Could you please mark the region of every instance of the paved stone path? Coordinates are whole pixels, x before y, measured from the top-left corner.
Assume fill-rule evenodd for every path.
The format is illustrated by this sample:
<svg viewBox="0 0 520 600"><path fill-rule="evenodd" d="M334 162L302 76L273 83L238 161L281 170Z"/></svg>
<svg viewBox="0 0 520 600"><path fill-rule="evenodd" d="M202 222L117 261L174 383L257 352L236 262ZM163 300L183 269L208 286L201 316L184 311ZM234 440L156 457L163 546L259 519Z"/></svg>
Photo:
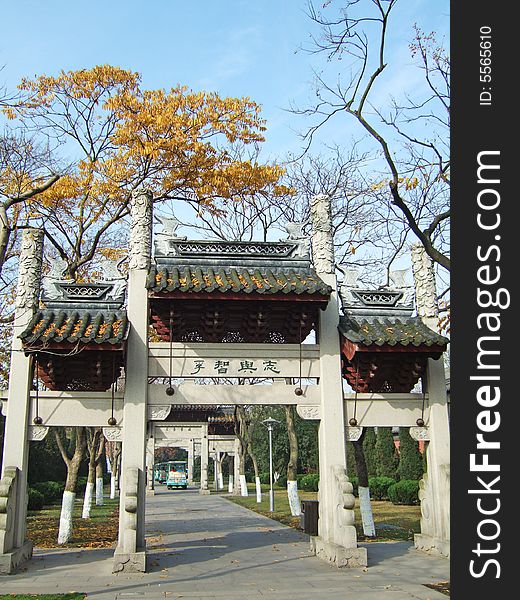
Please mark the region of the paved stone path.
<svg viewBox="0 0 520 600"><path fill-rule="evenodd" d="M231 600L285 599L402 600L419 599L446 600L446 596L422 585L449 579L449 561L419 553L408 542L368 544L369 569L338 569L311 555L306 535L236 505L218 495L202 496L195 490L169 492L161 488L155 496L147 498L147 529L149 572L142 574L111 574L113 550L36 550L35 555L24 571L14 575L0 577L0 593L60 593L72 591L85 592L89 600L150 600L188 598Z"/></svg>

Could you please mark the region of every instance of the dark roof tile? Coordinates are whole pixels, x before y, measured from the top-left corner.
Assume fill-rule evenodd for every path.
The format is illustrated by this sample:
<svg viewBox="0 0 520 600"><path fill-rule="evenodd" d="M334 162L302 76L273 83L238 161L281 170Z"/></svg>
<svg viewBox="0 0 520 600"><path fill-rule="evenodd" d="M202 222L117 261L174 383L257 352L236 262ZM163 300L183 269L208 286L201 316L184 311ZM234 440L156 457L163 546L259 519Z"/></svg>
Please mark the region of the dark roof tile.
<svg viewBox="0 0 520 600"><path fill-rule="evenodd" d="M448 342L447 338L428 328L419 317L374 317L370 318L356 317L349 315L340 318L339 330L344 337L354 343L366 346L376 345L405 346L412 346L417 347L423 345L430 346L434 345L446 346Z"/></svg>
<svg viewBox="0 0 520 600"><path fill-rule="evenodd" d="M86 344L94 342L98 344L107 343L115 345L123 342L127 337L129 327L125 311L99 311L95 310L89 311L43 309L37 311L25 330L20 335L25 347L32 344L40 345L44 344L81 343Z"/></svg>
<svg viewBox="0 0 520 600"><path fill-rule="evenodd" d="M181 267L160 265L151 267L147 281L147 288L151 291L156 293L177 291L184 292L203 292L210 293L216 291L222 292L270 294L289 293L319 295L328 297L332 291L331 287L323 282L311 268L305 270L258 268L239 268L227 267L223 268L203 267Z"/></svg>

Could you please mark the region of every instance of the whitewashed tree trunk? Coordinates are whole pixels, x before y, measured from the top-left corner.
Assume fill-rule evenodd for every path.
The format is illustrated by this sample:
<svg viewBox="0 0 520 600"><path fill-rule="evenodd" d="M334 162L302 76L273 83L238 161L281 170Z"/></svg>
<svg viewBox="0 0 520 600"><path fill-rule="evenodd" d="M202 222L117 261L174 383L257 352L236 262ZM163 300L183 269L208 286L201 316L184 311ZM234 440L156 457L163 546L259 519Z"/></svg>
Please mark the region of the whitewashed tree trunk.
<svg viewBox="0 0 520 600"><path fill-rule="evenodd" d="M248 491L247 487L246 476L241 474L239 479L240 483L241 496L248 496Z"/></svg>
<svg viewBox="0 0 520 600"><path fill-rule="evenodd" d="M96 505L98 506L102 506L104 502L103 485L103 478L101 477L102 478L97 477L96 480Z"/></svg>
<svg viewBox="0 0 520 600"><path fill-rule="evenodd" d="M229 475L228 486L228 493L232 494L234 491L234 479L233 474L230 473Z"/></svg>
<svg viewBox="0 0 520 600"><path fill-rule="evenodd" d="M58 540L58 544L64 544L68 542L72 534L72 520L74 504L76 494L69 491L64 491L62 499L62 505L59 524Z"/></svg>
<svg viewBox="0 0 520 600"><path fill-rule="evenodd" d="M112 471L110 481L110 499L114 499L116 496L116 477L114 473Z"/></svg>
<svg viewBox="0 0 520 600"><path fill-rule="evenodd" d="M358 486L358 491L363 530L364 534L369 537L375 537L376 534L370 497L370 492L368 487Z"/></svg>
<svg viewBox="0 0 520 600"><path fill-rule="evenodd" d="M261 486L260 479L259 477L255 477L256 491L256 499L257 503L261 503L262 499Z"/></svg>
<svg viewBox="0 0 520 600"><path fill-rule="evenodd" d="M92 501L94 486L94 482L87 482L85 490L82 514L82 519L86 519L90 518L90 512Z"/></svg>
<svg viewBox="0 0 520 600"><path fill-rule="evenodd" d="M301 503L299 498L297 481L295 480L292 481L288 480L287 483L287 492L289 504L292 516L301 516Z"/></svg>

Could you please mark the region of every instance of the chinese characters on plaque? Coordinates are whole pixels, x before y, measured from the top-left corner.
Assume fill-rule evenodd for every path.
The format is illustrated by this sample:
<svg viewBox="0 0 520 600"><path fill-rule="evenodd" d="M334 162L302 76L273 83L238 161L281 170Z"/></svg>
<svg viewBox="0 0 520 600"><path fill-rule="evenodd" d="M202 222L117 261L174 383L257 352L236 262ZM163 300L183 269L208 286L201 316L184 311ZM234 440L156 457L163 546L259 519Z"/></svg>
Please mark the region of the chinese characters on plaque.
<svg viewBox="0 0 520 600"><path fill-rule="evenodd" d="M235 373L243 375L270 376L282 373L278 367L278 360L226 360L194 359L193 364L193 368L189 375L220 376L225 376L231 373Z"/></svg>

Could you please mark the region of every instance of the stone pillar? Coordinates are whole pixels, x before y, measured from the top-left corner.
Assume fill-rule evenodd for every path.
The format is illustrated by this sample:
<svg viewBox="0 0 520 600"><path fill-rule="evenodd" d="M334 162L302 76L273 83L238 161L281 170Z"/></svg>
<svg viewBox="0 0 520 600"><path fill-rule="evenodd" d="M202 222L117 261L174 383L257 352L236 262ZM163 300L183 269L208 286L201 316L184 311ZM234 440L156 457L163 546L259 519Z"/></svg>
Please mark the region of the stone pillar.
<svg viewBox="0 0 520 600"><path fill-rule="evenodd" d="M199 492L202 494L209 494L210 492L208 485L208 472L209 454L208 431L208 427L207 423L202 425L201 446L201 463L200 484L200 488Z"/></svg>
<svg viewBox="0 0 520 600"><path fill-rule="evenodd" d="M446 386L443 357L437 360L429 359L426 376L423 380L423 388L428 394L429 417L427 422L429 439L424 447L427 454L427 471L420 483L419 497L421 501L421 533L414 536L415 547L424 551L449 557L450 553L450 444ZM412 264L415 286L417 313L428 327L435 331L439 331L437 296L433 263L426 253L422 245L417 244L412 247Z"/></svg>
<svg viewBox="0 0 520 600"><path fill-rule="evenodd" d="M217 452L213 457L213 463L214 483L214 490L218 492L218 463Z"/></svg>
<svg viewBox="0 0 520 600"><path fill-rule="evenodd" d="M188 445L188 462L187 466L188 470L188 485L193 485L193 470L194 464L195 446L194 439L190 439Z"/></svg>
<svg viewBox="0 0 520 600"><path fill-rule="evenodd" d="M346 437L344 413L343 385L341 371L339 325L339 307L334 260L333 233L330 198L322 194L311 199L311 215L313 227L312 242L313 263L317 273L333 289L326 309L320 312L319 334L320 362L321 417L319 429L319 461L320 467L318 536L311 537L311 549L321 558L341 567L352 567L367 566L366 548L357 548L357 536L355 526L353 487L346 476Z"/></svg>
<svg viewBox="0 0 520 600"><path fill-rule="evenodd" d="M152 423L150 423L150 429L147 442L146 451L146 495L154 495L155 482L154 477L154 457L155 443L154 432Z"/></svg>
<svg viewBox="0 0 520 600"><path fill-rule="evenodd" d="M147 425L148 359L148 296L145 284L150 263L152 234L152 194L147 191L133 192L130 204L131 220L127 298L127 312L130 328L127 344L126 377L123 418L122 475L120 498L119 541L114 556L114 572L144 572L146 567L145 532L144 528L145 512L145 460Z"/></svg>
<svg viewBox="0 0 520 600"><path fill-rule="evenodd" d="M23 233L19 261L18 281L16 295L6 421L5 427L2 474L0 485L0 573L10 573L26 560L32 556L32 543L26 539L27 489L27 468L29 448L28 440L30 407L30 393L32 385L32 358L24 354L19 336L26 328L32 318L38 304L43 248L43 231L35 229L25 229Z"/></svg>
<svg viewBox="0 0 520 600"><path fill-rule="evenodd" d="M438 307L434 265L432 260L427 254L422 244L413 244L411 250L412 269L414 280L417 313L423 322L432 330L439 332L439 314Z"/></svg>

